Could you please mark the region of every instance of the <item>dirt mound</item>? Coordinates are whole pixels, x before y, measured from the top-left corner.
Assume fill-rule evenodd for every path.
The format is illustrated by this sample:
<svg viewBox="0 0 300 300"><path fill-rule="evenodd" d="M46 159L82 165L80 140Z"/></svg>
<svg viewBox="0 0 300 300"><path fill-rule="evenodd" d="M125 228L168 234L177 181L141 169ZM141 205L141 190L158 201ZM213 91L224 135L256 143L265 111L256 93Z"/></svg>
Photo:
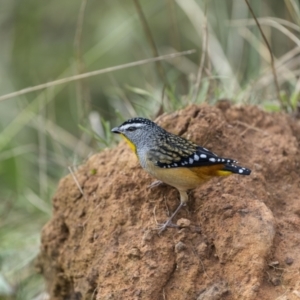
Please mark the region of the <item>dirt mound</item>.
<svg viewBox="0 0 300 300"><path fill-rule="evenodd" d="M241 165L252 169L251 176L233 176L213 179L191 192L187 208L180 211L176 220L185 227L180 229L169 228L159 236L156 230L156 220L163 223L178 204L178 193L174 188L164 185L149 189L152 179L139 165L134 154L122 141L117 148L106 150L93 156L79 169L75 175L84 192L84 198L71 175L62 179L53 200L53 217L43 229L41 250L37 265L45 277L51 299L124 299L167 300L266 299L300 299L300 204L300 122L284 114L272 114L264 112L255 107L234 107L223 101L217 107L201 106L191 106L181 111L160 117L157 122L167 130L190 139L220 155L237 159Z"/></svg>

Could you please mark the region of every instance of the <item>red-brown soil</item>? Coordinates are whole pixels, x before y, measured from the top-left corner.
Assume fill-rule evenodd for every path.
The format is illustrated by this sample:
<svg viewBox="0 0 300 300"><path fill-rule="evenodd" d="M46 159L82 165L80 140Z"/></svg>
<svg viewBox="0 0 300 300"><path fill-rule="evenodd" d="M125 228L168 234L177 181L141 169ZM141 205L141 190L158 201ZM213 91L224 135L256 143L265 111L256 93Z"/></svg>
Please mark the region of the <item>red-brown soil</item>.
<svg viewBox="0 0 300 300"><path fill-rule="evenodd" d="M139 165L135 156L123 141L114 149L108 149L91 157L75 174L84 194L84 198L71 174L62 179L53 200L53 217L43 229L41 250L37 265L44 276L51 299L76 299L119 300L124 299L165 300L214 300L219 299L300 300L300 121L282 113L271 114L252 106L236 107L223 100L215 107L193 105L175 113L163 115L156 121L168 131L184 136L220 155L238 160L240 164L253 170L250 176L233 176L213 179L191 192L187 207L181 210L177 218L179 224L187 224L184 228L169 228L160 235L156 233L156 221L163 222L179 203L177 190L164 184L150 190L149 186L153 180Z"/></svg>

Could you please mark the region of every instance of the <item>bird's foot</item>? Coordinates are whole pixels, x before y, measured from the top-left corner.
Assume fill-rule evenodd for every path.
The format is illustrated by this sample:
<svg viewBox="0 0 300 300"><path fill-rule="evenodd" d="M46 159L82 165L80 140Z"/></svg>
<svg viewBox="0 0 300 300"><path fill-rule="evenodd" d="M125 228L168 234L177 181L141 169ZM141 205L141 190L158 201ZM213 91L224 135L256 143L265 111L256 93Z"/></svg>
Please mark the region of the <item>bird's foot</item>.
<svg viewBox="0 0 300 300"><path fill-rule="evenodd" d="M151 189L160 185L164 183L163 181L157 180L153 182L147 187Z"/></svg>
<svg viewBox="0 0 300 300"><path fill-rule="evenodd" d="M172 222L173 219L177 214L181 208L181 207L186 205L186 203L185 202L181 202L175 211L171 216L164 224L160 225L158 229L159 229L159 234L163 232L167 227L173 227L177 228L180 227Z"/></svg>
<svg viewBox="0 0 300 300"><path fill-rule="evenodd" d="M169 219L169 220L162 224L158 224L157 230L158 228L158 234L161 234L165 229L166 231L167 227L178 228L179 226L171 222L173 221Z"/></svg>

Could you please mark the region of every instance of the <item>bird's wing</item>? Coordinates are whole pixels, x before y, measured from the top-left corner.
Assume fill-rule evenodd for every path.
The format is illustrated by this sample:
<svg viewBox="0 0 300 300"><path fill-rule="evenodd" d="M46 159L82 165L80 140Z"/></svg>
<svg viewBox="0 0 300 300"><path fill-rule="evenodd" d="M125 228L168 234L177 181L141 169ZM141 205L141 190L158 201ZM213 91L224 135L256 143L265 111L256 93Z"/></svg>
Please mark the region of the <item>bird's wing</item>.
<svg viewBox="0 0 300 300"><path fill-rule="evenodd" d="M194 167L214 165L219 164L224 164L222 165L228 164L230 165L236 162L235 160L227 158L220 157L218 156L214 153L205 148L198 146L197 146L195 150L196 151L194 151L188 155L185 154L181 155L177 155L172 161L171 156L169 160L162 160L162 161L158 159L156 162L156 165L162 168L166 168L187 167ZM180 159L177 158L179 157Z"/></svg>

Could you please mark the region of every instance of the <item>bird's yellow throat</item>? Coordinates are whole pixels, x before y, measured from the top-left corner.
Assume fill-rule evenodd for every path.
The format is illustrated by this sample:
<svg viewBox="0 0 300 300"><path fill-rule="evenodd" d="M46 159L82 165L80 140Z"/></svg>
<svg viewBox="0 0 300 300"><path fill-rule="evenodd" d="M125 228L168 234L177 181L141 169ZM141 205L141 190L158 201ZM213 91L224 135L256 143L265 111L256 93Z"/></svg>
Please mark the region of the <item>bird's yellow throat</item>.
<svg viewBox="0 0 300 300"><path fill-rule="evenodd" d="M128 144L129 146L136 155L137 151L136 153L136 147L125 135L121 134L121 135L125 140Z"/></svg>

